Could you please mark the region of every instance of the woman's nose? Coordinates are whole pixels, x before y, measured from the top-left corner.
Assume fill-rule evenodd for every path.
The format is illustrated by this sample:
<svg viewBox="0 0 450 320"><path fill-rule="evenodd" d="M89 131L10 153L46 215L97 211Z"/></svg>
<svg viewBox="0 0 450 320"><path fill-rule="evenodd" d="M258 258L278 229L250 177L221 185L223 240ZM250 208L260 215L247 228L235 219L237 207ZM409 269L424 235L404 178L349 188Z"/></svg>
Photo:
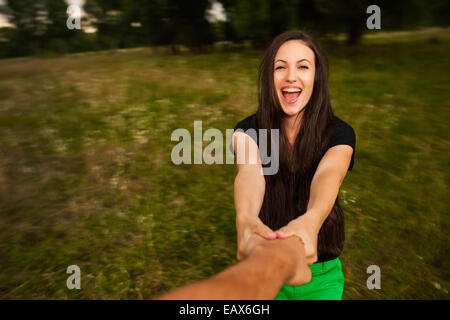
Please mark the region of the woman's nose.
<svg viewBox="0 0 450 320"><path fill-rule="evenodd" d="M294 68L289 68L287 76L287 81L291 82L295 82L297 78L296 73L296 69Z"/></svg>

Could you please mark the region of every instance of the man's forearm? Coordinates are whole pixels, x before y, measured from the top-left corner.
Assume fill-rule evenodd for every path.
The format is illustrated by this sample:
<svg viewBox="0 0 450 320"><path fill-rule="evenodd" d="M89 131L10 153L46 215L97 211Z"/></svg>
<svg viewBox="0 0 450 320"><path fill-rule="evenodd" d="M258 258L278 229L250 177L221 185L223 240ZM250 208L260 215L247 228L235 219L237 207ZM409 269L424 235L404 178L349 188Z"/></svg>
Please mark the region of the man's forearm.
<svg viewBox="0 0 450 320"><path fill-rule="evenodd" d="M221 300L234 299L273 299L285 281L296 272L295 268L300 268L296 261L304 261L304 251L299 250L295 252L298 239L284 239L291 241L291 248L281 243L282 240L265 240L273 242L266 246L257 246L248 257L239 263L206 280L186 286L168 293L159 298L168 300L195 299ZM294 259L293 254L301 255L300 258ZM304 283L310 280L305 278ZM280 246L275 246L277 241ZM303 267L307 268L306 263Z"/></svg>

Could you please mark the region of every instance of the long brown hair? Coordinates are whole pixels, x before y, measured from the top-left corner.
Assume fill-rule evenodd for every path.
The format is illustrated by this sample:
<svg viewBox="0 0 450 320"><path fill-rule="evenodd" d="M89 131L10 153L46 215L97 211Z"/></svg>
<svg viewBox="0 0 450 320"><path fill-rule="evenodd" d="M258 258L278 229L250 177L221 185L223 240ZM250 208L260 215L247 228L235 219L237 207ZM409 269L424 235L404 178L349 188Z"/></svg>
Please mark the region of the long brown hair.
<svg viewBox="0 0 450 320"><path fill-rule="evenodd" d="M306 212L309 199L311 182L319 162L326 151L327 145L334 127L334 116L331 105L328 87L328 67L326 55L318 43L310 36L301 31L291 30L278 35L269 46L261 63L258 76L258 102L259 106L256 115L257 127L261 129L267 129L269 134L271 129L279 129L279 171L274 175L265 175L266 187L263 204L260 213L260 219L273 230L277 230ZM315 75L313 91L310 99L302 111L301 126L292 148L289 143L282 122L285 116L278 99L274 83L274 62L276 54L283 43L290 40L300 40L313 50L315 57ZM344 242L344 223L343 214L338 196L330 213L319 231L318 244L318 250L338 255L342 251ZM268 148L269 152L271 147L269 142Z"/></svg>

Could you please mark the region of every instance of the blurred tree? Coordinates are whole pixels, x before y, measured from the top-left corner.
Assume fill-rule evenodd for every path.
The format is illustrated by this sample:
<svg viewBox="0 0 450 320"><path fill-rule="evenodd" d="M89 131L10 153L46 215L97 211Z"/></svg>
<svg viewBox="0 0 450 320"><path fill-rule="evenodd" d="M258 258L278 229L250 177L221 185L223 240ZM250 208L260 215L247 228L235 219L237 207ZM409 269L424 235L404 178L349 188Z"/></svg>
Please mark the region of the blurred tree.
<svg viewBox="0 0 450 320"><path fill-rule="evenodd" d="M228 41L237 42L239 41L237 34L231 22L231 21L235 19L231 18L234 14L233 10L234 0L217 0L217 2L221 4L225 12L226 16L226 20L227 21L223 22L223 26L224 38L228 40Z"/></svg>
<svg viewBox="0 0 450 320"><path fill-rule="evenodd" d="M52 50L62 53L66 53L71 51L71 41L81 32L75 29L71 30L67 28L66 24L68 16L67 13L67 3L63 0L47 0L45 3L45 8L47 13L47 17L45 37L45 43L43 43L43 47L47 50L51 51Z"/></svg>
<svg viewBox="0 0 450 320"><path fill-rule="evenodd" d="M292 28L298 28L299 22L299 4L301 0L219 0L227 12L229 19L228 26L232 28L232 31L228 29L227 34L231 35L235 41L251 40L255 47L264 47L278 34L285 30Z"/></svg>
<svg viewBox="0 0 450 320"><path fill-rule="evenodd" d="M211 3L207 0L201 0L190 2L179 0L159 0L153 1L135 0L114 0L110 1L102 0L86 0L85 9L94 19L94 25L97 29L99 39L109 47L126 47L132 44L161 45L172 45L175 51L176 45L185 45L192 48L199 48L212 43L214 39L212 29L206 18L206 11ZM129 42L130 37L135 40Z"/></svg>
<svg viewBox="0 0 450 320"><path fill-rule="evenodd" d="M121 29L121 24L123 24L121 9L121 0L86 0L84 7L85 12L90 15L92 21L91 22L92 26L96 29L97 37L101 47L106 48L118 48L123 47L123 31L127 31Z"/></svg>
<svg viewBox="0 0 450 320"><path fill-rule="evenodd" d="M428 18L427 25L450 26L450 1L446 0L435 0L427 2L429 6L430 10L430 15Z"/></svg>
<svg viewBox="0 0 450 320"><path fill-rule="evenodd" d="M12 28L2 28L7 30L2 33L6 41L2 42L0 48L0 56L6 57L13 56L21 56L46 52L53 52L64 53L76 51L92 49L94 47L92 42L86 41L85 36L81 30L69 30L66 25L68 4L63 0L7 0L3 6L0 6L0 13L4 14L10 23L15 26Z"/></svg>
<svg viewBox="0 0 450 320"><path fill-rule="evenodd" d="M66 27L68 3L64 0L5 0L0 7L0 14L4 14L14 27L0 29L0 57L11 56L20 56L39 53L43 50L60 53L111 48L125 48L146 45L168 45L176 52L180 44L201 51L216 40L229 40L235 42L250 40L255 47L265 47L278 34L289 29L302 29L315 36L330 34L346 33L348 44L357 44L364 32L367 32L366 21L369 16L366 12L367 7L373 3L381 8L381 30L392 30L411 29L435 25L448 26L450 22L450 2L446 0L431 0L426 2L419 0L390 1L386 0L337 0L333 1L321 0L198 0L194 1L176 0L85 0L84 9L87 15L82 23L82 30L70 30ZM214 3L221 3L227 16L227 21L209 22L207 12ZM84 32L87 19L97 32L89 35Z"/></svg>
<svg viewBox="0 0 450 320"><path fill-rule="evenodd" d="M42 42L46 28L45 24L46 20L45 0L7 0L4 6L0 7L0 12L6 15L11 24L15 26L15 30L9 33L9 41L14 45L9 46L11 50L10 55L15 56L20 56L30 54L39 50Z"/></svg>
<svg viewBox="0 0 450 320"><path fill-rule="evenodd" d="M347 35L347 43L351 45L358 44L364 31L366 28L366 19L370 16L366 14L367 7L371 4L376 4L366 0L335 0L325 7L323 1L320 4L321 8L325 14L324 19L330 19L330 23L327 24L328 31L332 33L341 32L345 32Z"/></svg>
<svg viewBox="0 0 450 320"><path fill-rule="evenodd" d="M380 7L381 15L381 26L382 30L405 29L413 29L424 25L424 19L428 16L430 9L427 2L419 0L408 0L398 1L380 0L374 1L370 0L336 0L331 2L320 0L309 0L315 8L320 14L319 23L323 25L321 27L315 22L314 26L320 29L322 32L333 33L343 32L347 34L347 43L350 45L358 44L364 32L368 31L366 22L370 15L365 12L370 5L376 5Z"/></svg>
<svg viewBox="0 0 450 320"><path fill-rule="evenodd" d="M210 7L211 4L209 0L199 0L190 2L182 0L171 0L169 8L169 20L172 31L175 36L174 40L176 44L181 44L193 48L198 51L204 50L206 46L212 44L214 40L213 35L213 31L209 23L206 18L206 12Z"/></svg>
<svg viewBox="0 0 450 320"><path fill-rule="evenodd" d="M382 29L409 29L427 25L440 24L449 24L448 16L450 11L448 1L438 0L426 2L419 0L392 1L384 0L371 1L367 0L337 0L333 1L321 0L220 0L227 12L230 20L229 25L233 28L233 32L228 32L237 40L251 40L258 46L266 46L270 40L283 31L294 28L304 30L313 35L320 36L326 34L332 34L343 33L347 34L347 43L351 45L358 44L363 33L367 31L366 22L369 16L366 12L368 6L374 4L379 6L381 10Z"/></svg>

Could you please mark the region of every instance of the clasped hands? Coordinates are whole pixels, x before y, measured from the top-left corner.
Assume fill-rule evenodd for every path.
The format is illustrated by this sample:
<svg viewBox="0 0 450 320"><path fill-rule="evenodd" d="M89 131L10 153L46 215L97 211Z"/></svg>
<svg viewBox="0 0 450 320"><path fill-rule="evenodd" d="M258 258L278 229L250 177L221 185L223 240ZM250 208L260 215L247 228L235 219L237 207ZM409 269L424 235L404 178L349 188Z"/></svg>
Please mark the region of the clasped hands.
<svg viewBox="0 0 450 320"><path fill-rule="evenodd" d="M318 229L315 222L312 218L311 214L305 213L278 230L274 231L267 226L258 218L248 218L241 221L237 221L238 241L238 249L237 258L240 260L246 256L258 245L262 243L266 240L270 240L285 239L292 236L297 236L304 245L306 265L311 265L317 261L317 247Z"/></svg>

